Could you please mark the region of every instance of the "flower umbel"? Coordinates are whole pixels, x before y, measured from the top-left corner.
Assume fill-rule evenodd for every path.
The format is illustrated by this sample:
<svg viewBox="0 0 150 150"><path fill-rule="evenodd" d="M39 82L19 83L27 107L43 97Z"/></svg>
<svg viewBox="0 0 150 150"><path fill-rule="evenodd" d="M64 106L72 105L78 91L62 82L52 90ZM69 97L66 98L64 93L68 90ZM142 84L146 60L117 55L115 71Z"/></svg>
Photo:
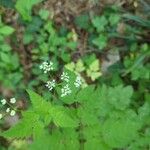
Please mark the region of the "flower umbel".
<svg viewBox="0 0 150 150"><path fill-rule="evenodd" d="M74 84L77 88L81 86L82 83L81 78L80 76L77 76L75 81Z"/></svg>
<svg viewBox="0 0 150 150"><path fill-rule="evenodd" d="M61 97L63 97L67 95L71 94L72 91L71 90L69 87L68 83L67 85L64 86L61 90Z"/></svg>
<svg viewBox="0 0 150 150"><path fill-rule="evenodd" d="M6 111L7 113L10 112L10 108L7 108Z"/></svg>
<svg viewBox="0 0 150 150"><path fill-rule="evenodd" d="M15 106L11 104L15 104L16 103L16 99L14 98L10 98L9 102L8 100L7 102L6 99L2 99L1 101L2 105L5 105L5 104L10 107L6 107L4 106L5 111L4 115L3 113L0 113L0 119L5 118L3 117L7 115L14 116L16 113Z"/></svg>
<svg viewBox="0 0 150 150"><path fill-rule="evenodd" d="M63 72L61 76L61 80L63 80L67 82L69 82L69 78L68 73Z"/></svg>
<svg viewBox="0 0 150 150"><path fill-rule="evenodd" d="M2 105L5 105L7 103L6 99L2 99L1 101Z"/></svg>
<svg viewBox="0 0 150 150"><path fill-rule="evenodd" d="M45 85L49 90L49 91L53 90L53 87L54 89L56 85L56 81L54 79L51 81L47 81L46 85Z"/></svg>
<svg viewBox="0 0 150 150"><path fill-rule="evenodd" d="M12 104L16 103L16 99L15 98L11 98L10 101L11 105Z"/></svg>
<svg viewBox="0 0 150 150"><path fill-rule="evenodd" d="M44 73L46 73L54 69L53 66L53 62L50 61L48 64L48 62L44 62L40 65L40 69L44 71Z"/></svg>
<svg viewBox="0 0 150 150"><path fill-rule="evenodd" d="M15 116L16 112L15 110L11 110L10 115L11 116Z"/></svg>

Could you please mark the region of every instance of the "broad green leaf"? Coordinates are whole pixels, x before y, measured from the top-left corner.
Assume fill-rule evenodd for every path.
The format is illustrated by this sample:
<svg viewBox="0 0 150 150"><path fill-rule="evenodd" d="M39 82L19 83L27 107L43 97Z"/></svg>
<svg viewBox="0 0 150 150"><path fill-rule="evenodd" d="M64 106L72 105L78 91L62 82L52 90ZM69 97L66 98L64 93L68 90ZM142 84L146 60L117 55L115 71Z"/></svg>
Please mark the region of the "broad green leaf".
<svg viewBox="0 0 150 150"><path fill-rule="evenodd" d="M72 119L69 115L68 113L67 115L67 113L63 107L57 107L53 108L52 114L54 123L59 127L77 127L78 126L78 122Z"/></svg>
<svg viewBox="0 0 150 150"><path fill-rule="evenodd" d="M2 61L7 64L9 64L11 62L9 54L7 53L0 52L0 56L1 60Z"/></svg>
<svg viewBox="0 0 150 150"><path fill-rule="evenodd" d="M111 25L117 25L117 23L118 23L120 19L120 15L116 14L111 14L109 17L109 21Z"/></svg>
<svg viewBox="0 0 150 150"><path fill-rule="evenodd" d="M85 105L85 107L83 106L84 107L81 106L78 110L77 108L77 112L78 116L80 119L82 123L82 125L86 125L84 126L89 125L87 126L98 124L99 122L99 120L95 113L91 111L87 106L87 109ZM92 105L91 106L92 108Z"/></svg>
<svg viewBox="0 0 150 150"><path fill-rule="evenodd" d="M85 143L85 150L113 150L108 146L102 141L101 142L101 138L100 137L96 137L96 138L87 139Z"/></svg>
<svg viewBox="0 0 150 150"><path fill-rule="evenodd" d="M111 119L107 119L104 124L103 127L102 134L103 132L103 137L105 141L105 143L109 145L110 147L115 148L124 148L129 144L135 139L138 138L138 132L137 132L139 128L138 122L135 122L126 118L126 119L124 118L123 120L123 118L119 120Z"/></svg>
<svg viewBox="0 0 150 150"><path fill-rule="evenodd" d="M14 28L10 27L11 26L3 25L5 26L0 26L0 34L5 35L3 36L7 36L11 34L15 31Z"/></svg>
<svg viewBox="0 0 150 150"><path fill-rule="evenodd" d="M91 75L91 80L94 81L99 78L102 74L101 72L93 72Z"/></svg>
<svg viewBox="0 0 150 150"><path fill-rule="evenodd" d="M42 0L17 0L17 1L15 6L17 10L21 15L25 21L31 21L32 20L31 13L32 7L36 4L40 3Z"/></svg>
<svg viewBox="0 0 150 150"><path fill-rule="evenodd" d="M80 59L79 59L76 64L75 69L78 73L79 73L85 70L85 68L82 60Z"/></svg>
<svg viewBox="0 0 150 150"><path fill-rule="evenodd" d="M98 71L100 69L99 60L97 58L96 60L92 62L89 66L89 69L92 71Z"/></svg>
<svg viewBox="0 0 150 150"><path fill-rule="evenodd" d="M133 88L130 86L122 87L124 86L120 85L112 88L109 88L107 94L108 92L107 97L108 95L107 100L108 102L117 109L121 110L125 110L129 105L131 100L131 97L133 92Z"/></svg>
<svg viewBox="0 0 150 150"><path fill-rule="evenodd" d="M91 77L92 81L94 81L102 75L102 73L100 71L99 61L97 59L91 63L89 67L90 68L86 70L88 71L86 71L88 76Z"/></svg>
<svg viewBox="0 0 150 150"><path fill-rule="evenodd" d="M75 68L75 63L73 62L70 63L65 65L65 68L73 72Z"/></svg>
<svg viewBox="0 0 150 150"><path fill-rule="evenodd" d="M45 137L46 142L48 143L48 140L50 144L47 144L51 146L48 147L44 146L45 149L43 150L78 150L80 146L79 144L80 144L78 139L78 135L76 131L73 129L69 128L66 128L61 130L54 129L56 130L53 130L52 134L48 136L47 134L47 138ZM39 150L36 148L31 150ZM43 147L39 145L40 149L41 148ZM42 144L44 143L39 142ZM43 140L42 141L45 143Z"/></svg>
<svg viewBox="0 0 150 150"><path fill-rule="evenodd" d="M76 101L78 102L82 102L80 103L88 101L92 94L93 94L95 86L89 86L79 91L76 96Z"/></svg>
<svg viewBox="0 0 150 150"><path fill-rule="evenodd" d="M49 117L51 117L51 113L52 107L50 103L51 102L48 102L39 95L34 92L30 90L27 90L28 93L32 104L33 110L37 112L39 115L43 115L45 118L46 116L45 115L49 115Z"/></svg>
<svg viewBox="0 0 150 150"><path fill-rule="evenodd" d="M92 22L94 26L97 30L99 32L104 31L105 28L108 23L108 22L105 16L100 16L102 17L96 17L92 19Z"/></svg>
<svg viewBox="0 0 150 150"><path fill-rule="evenodd" d="M107 45L108 37L107 39L106 35L104 35L100 34L99 37L96 38L92 41L93 43L94 44L101 50L105 48Z"/></svg>
<svg viewBox="0 0 150 150"><path fill-rule="evenodd" d="M41 9L39 13L40 17L44 20L48 19L49 15L49 11L45 9Z"/></svg>
<svg viewBox="0 0 150 150"><path fill-rule="evenodd" d="M33 41L33 39L34 39L32 34L28 33L25 33L23 37L23 42L25 45L31 43L29 42Z"/></svg>
<svg viewBox="0 0 150 150"><path fill-rule="evenodd" d="M29 137L34 134L35 134L36 131L34 131L35 128L37 131L37 127L39 131L40 127L41 129L40 121L38 121L39 117L36 113L32 112L24 112L23 115L23 117L22 121L21 119L19 123L12 127L8 130L2 133L1 135L5 137L12 138L20 138Z"/></svg>

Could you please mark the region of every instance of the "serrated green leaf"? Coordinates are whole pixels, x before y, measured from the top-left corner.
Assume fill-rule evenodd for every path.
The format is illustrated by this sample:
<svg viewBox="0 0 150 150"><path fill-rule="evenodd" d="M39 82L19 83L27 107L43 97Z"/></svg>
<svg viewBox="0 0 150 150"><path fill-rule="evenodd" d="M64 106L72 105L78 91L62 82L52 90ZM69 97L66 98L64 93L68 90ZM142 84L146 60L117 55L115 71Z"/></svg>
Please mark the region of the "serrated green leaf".
<svg viewBox="0 0 150 150"><path fill-rule="evenodd" d="M132 140L136 139L137 137L138 139L138 132L137 132L139 128L139 126L137 122L132 121L128 119L123 119L117 120L113 119L109 119L106 121L105 122L103 126L103 135L106 145L107 143L110 147L115 148L123 148L125 147L132 142Z"/></svg>
<svg viewBox="0 0 150 150"><path fill-rule="evenodd" d="M99 138L97 137L95 138L93 138L86 140L85 145L85 150L113 150L108 146L102 141L101 140L99 136Z"/></svg>
<svg viewBox="0 0 150 150"><path fill-rule="evenodd" d="M53 108L53 114L52 112L53 118L53 120L56 125L60 127L77 127L78 126L78 122L72 119L67 113L63 107L57 107Z"/></svg>
<svg viewBox="0 0 150 150"><path fill-rule="evenodd" d="M85 68L82 60L80 59L79 59L76 64L75 68L76 72L80 73L81 72L85 70Z"/></svg>
<svg viewBox="0 0 150 150"><path fill-rule="evenodd" d="M122 110L126 109L129 105L131 100L131 97L133 92L133 88L130 86L122 87L124 86L120 85L112 88L109 88L108 92L108 96L107 99L109 103L117 109Z"/></svg>
<svg viewBox="0 0 150 150"><path fill-rule="evenodd" d="M49 114L50 115L52 108L51 104L49 103L51 102L48 102L39 95L34 92L30 90L27 90L28 93L32 104L33 110L37 112L39 114L44 116Z"/></svg>
<svg viewBox="0 0 150 150"><path fill-rule="evenodd" d="M107 39L106 35L104 35L100 34L99 37L96 38L92 41L93 43L94 44L101 50L105 48L107 45L108 37Z"/></svg>
<svg viewBox="0 0 150 150"><path fill-rule="evenodd" d="M120 19L120 15L116 14L111 14L109 17L109 21L111 25L117 25L117 23L118 23Z"/></svg>
<svg viewBox="0 0 150 150"><path fill-rule="evenodd" d="M75 68L75 63L73 62L70 63L65 65L65 68L73 72Z"/></svg>
<svg viewBox="0 0 150 150"><path fill-rule="evenodd" d="M105 16L100 16L102 17L96 17L92 19L92 22L94 26L97 30L99 32L104 31L105 27L108 23L108 22Z"/></svg>
<svg viewBox="0 0 150 150"><path fill-rule="evenodd" d="M35 128L39 128L38 127L40 123L38 120L39 116L36 113L32 112L26 112L24 113L23 114L23 119L17 124L8 130L2 133L1 135L5 137L12 138L20 138L29 137L37 131L34 131ZM40 126L41 128L41 125Z"/></svg>
<svg viewBox="0 0 150 150"><path fill-rule="evenodd" d="M89 66L89 69L86 70L88 76L91 77L92 81L94 81L102 75L102 73L100 71L99 61L96 59L96 60L92 62Z"/></svg>

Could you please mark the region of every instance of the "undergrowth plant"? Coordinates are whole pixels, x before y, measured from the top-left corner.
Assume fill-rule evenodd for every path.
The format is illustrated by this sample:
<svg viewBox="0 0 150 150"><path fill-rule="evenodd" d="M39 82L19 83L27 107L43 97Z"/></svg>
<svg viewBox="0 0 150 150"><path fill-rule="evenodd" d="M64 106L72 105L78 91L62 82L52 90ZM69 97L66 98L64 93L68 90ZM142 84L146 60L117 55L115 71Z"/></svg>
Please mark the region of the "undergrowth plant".
<svg viewBox="0 0 150 150"><path fill-rule="evenodd" d="M33 91L31 90L27 90L31 102L31 106L28 110L20 112L22 119L15 125L8 130L1 133L1 136L6 137L11 139L20 138L30 139L30 143L27 147L32 150L38 149L51 150L49 149L68 150L90 150L92 149L97 150L101 149L105 150L120 149L124 148L130 150L144 149L149 146L150 134L150 129L148 125L150 120L149 121L150 110L149 112L150 103L148 99L145 99L145 103L135 111L131 106L132 98L134 91L133 87L129 85L128 86L120 85L112 87L106 85L102 85L97 87L94 85L90 85L86 87L82 87L81 77L68 70L64 69L56 83L55 77L51 76L49 80L45 84L45 90L49 90L49 93L53 96L48 101ZM46 74L50 74L53 69L53 62L44 62L40 65L40 69ZM1 100L2 104L4 104L4 100Z"/></svg>
<svg viewBox="0 0 150 150"><path fill-rule="evenodd" d="M22 88L23 88L24 84L19 82L22 81L23 77L23 75L20 63L19 58L17 54L18 53L13 52L13 51L10 45L6 42L6 38L10 36L15 31L14 28L3 23L0 15L0 81L4 87L9 87L9 89L14 90L19 83L18 89L19 87ZM6 75L7 73L7 80L4 80Z"/></svg>
<svg viewBox="0 0 150 150"><path fill-rule="evenodd" d="M9 41L16 33L14 28L0 20L0 91L6 87L19 93L18 89L24 89L22 69L17 53L11 47L22 44L26 50L27 56L29 60L29 64L25 64L30 74L29 81L26 92L29 105L26 109L19 108L20 102L25 99L24 94L21 99L12 97L6 92L6 98L0 96L0 130L0 150L62 150L150 150L150 109L150 65L149 61L150 55L150 48L148 36L150 24L148 20L126 13L118 8L113 6L104 8L99 14L94 11L86 12L73 17L71 13L58 14L58 18L65 14L68 18L62 18L62 24L55 21L54 14L49 11L45 0L1 0L2 5L11 9L11 11L17 11L13 19L8 20L2 19L11 24L15 20L14 27L22 27L18 29L21 43L17 43L16 39ZM117 55L118 60L112 63L109 54L114 51L118 52L110 55ZM88 1L94 8L98 5L98 0L90 0ZM13 120L18 120L9 128L4 124ZM70 18L69 26L65 24ZM107 68L104 63L110 64ZM5 96L5 91L1 93ZM39 65L40 61L44 62ZM62 3L62 9L64 4Z"/></svg>

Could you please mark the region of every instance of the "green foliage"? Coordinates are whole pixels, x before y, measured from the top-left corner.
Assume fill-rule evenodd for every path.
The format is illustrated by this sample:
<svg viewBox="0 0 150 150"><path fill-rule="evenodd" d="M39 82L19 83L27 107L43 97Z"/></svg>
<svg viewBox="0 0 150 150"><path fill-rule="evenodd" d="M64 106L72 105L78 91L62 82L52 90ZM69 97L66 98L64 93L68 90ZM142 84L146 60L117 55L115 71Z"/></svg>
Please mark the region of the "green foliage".
<svg viewBox="0 0 150 150"><path fill-rule="evenodd" d="M130 56L127 56L124 60L124 64L127 69L125 70L125 74L130 73L131 73L132 79L133 80L142 79L140 78L145 79L149 80L148 79L150 78L150 74L149 67L150 69L150 64L146 62L145 64L144 61L144 60L150 56L149 47L147 44L143 44L140 48L140 53L138 54L135 52L138 50L133 51Z"/></svg>
<svg viewBox="0 0 150 150"><path fill-rule="evenodd" d="M40 17L44 20L48 19L49 15L49 11L44 9L41 9L39 12Z"/></svg>
<svg viewBox="0 0 150 150"><path fill-rule="evenodd" d="M7 36L13 33L14 31L15 30L11 27L6 25L3 26L2 24L0 27L0 34L3 36Z"/></svg>
<svg viewBox="0 0 150 150"><path fill-rule="evenodd" d="M93 44L94 44L101 50L106 47L107 43L107 37L104 35L100 34L97 38L93 40Z"/></svg>
<svg viewBox="0 0 150 150"><path fill-rule="evenodd" d="M7 89L2 89L5 87L20 94L20 90L26 88L22 80L29 80L27 87L33 90L27 90L30 100L28 110L21 110L20 103L17 104L20 120L8 130L1 129L0 135L10 142L7 149L0 139L0 149L21 150L79 150L146 150L150 148L150 93L149 95L150 87L150 65L149 61L150 55L150 48L148 36L150 24L144 13L141 17L125 13L116 7L112 6L105 7L99 11L99 5L95 6L93 10L82 14L76 12L77 16L73 16L70 10L68 14L67 7L62 3L61 12L50 11L49 7L43 0L18 0L14 1L6 0L1 0L2 10L0 6L0 12L2 12L2 20L0 20L0 86L0 91L9 98L11 94L7 94ZM62 82L58 79L64 65L65 65L64 71L68 73L70 78L69 87L72 93L63 97L61 95L62 91L62 87L66 85L64 81ZM49 74L42 74L38 64L42 61L50 61L54 62L54 70ZM42 83L48 81L53 76L59 84L55 89L50 92L46 90ZM5 13L5 7L11 8L16 14L16 10L20 15L19 19L15 14L11 19ZM74 82L77 75L81 75L82 84L80 88L75 88ZM113 51L117 51L117 61L111 60L110 55L115 55ZM91 3L99 4L97 0L89 0L90 5ZM29 71L30 77L26 79L25 71ZM24 66L24 71L20 63L21 61ZM2 21L6 22L10 25L5 25ZM40 3L39 7L32 8ZM24 53L27 55L21 60ZM139 14L138 9L134 13ZM0 120L0 124L3 124L3 120ZM41 96L32 91L42 94ZM21 57L17 57L19 53ZM20 99L25 99L25 96ZM17 50L18 47L22 49Z"/></svg>
<svg viewBox="0 0 150 150"><path fill-rule="evenodd" d="M22 71L20 65L20 64L17 53L13 53L12 50L12 49L8 43L7 43L5 39L9 36L15 31L14 28L11 27L0 22L0 69L1 67L0 74L0 81L4 82L2 84L2 85L11 89L15 89L16 85L22 80L23 74L22 76ZM4 80L6 73L8 75L6 80ZM23 87L23 83L22 83L17 87ZM18 72L15 71L18 70Z"/></svg>
<svg viewBox="0 0 150 150"><path fill-rule="evenodd" d="M105 16L100 16L102 17L96 17L92 19L92 22L97 31L98 32L105 31L105 28L108 23L108 21Z"/></svg>
<svg viewBox="0 0 150 150"><path fill-rule="evenodd" d="M31 13L32 7L36 4L37 4L43 0L17 0L17 2L15 6L17 10L22 16L23 19L27 21L31 21L32 17L31 18Z"/></svg>
<svg viewBox="0 0 150 150"><path fill-rule="evenodd" d="M117 120L113 119L109 119L107 120L106 120L103 126L103 136L105 141L110 147L117 148L123 148L127 146L129 144L135 139L138 138L137 130L139 129L138 125L139 124L131 120L127 119L121 119Z"/></svg>
<svg viewBox="0 0 150 150"><path fill-rule="evenodd" d="M145 105L140 108L138 116L135 111L130 109L131 98L133 90L130 86L124 87L120 84L119 86L113 87L102 86L102 87L95 88L95 86L89 86L79 91L74 98L74 101L71 100L71 105L75 104L74 107L62 105L58 102L57 103L53 102L53 104L44 100L42 97L32 91L28 90L29 95L31 100L32 106L29 111L23 112L21 121L17 124L8 130L0 134L5 137L20 138L33 136L34 139L32 144L28 145L31 149L40 148L40 143L42 144L45 140L45 150L50 146L51 147L59 149L80 149L78 148L84 144L85 150L92 148L98 149L99 147L104 149L109 150L116 148L123 148L132 147L133 141L139 138L142 138L140 132L143 126L143 121L147 119L147 117L150 113L148 110L150 105ZM49 133L46 128L49 124L51 132ZM86 140L82 143L79 143L80 140ZM57 102L62 100L57 99Z"/></svg>
<svg viewBox="0 0 150 150"><path fill-rule="evenodd" d="M129 106L131 98L133 91L132 87L130 86L124 87L121 85L118 86L114 88L109 88L108 93L108 101L111 105L117 109L123 110L127 108Z"/></svg>
<svg viewBox="0 0 150 150"><path fill-rule="evenodd" d="M42 123L39 121L38 120L39 116L36 113L32 112L26 112L21 115L23 115L23 119L15 126L13 127L9 130L1 134L6 137L20 138L29 137L32 135L34 136L37 135L38 135L42 128Z"/></svg>
<svg viewBox="0 0 150 150"><path fill-rule="evenodd" d="M90 26L89 20L90 20L88 15L86 14L85 14L78 16L75 20L75 24L81 28L82 29L88 29Z"/></svg>
<svg viewBox="0 0 150 150"><path fill-rule="evenodd" d="M92 62L87 70L87 74L90 78L91 76L91 80L94 81L100 77L102 75L100 71L99 61L97 60L96 60Z"/></svg>
<svg viewBox="0 0 150 150"><path fill-rule="evenodd" d="M15 3L11 0L1 0L0 4L5 7L10 8L14 8Z"/></svg>
<svg viewBox="0 0 150 150"><path fill-rule="evenodd" d="M86 75L91 78L92 81L94 81L99 78L102 74L100 68L100 63L99 61L94 54L90 56L84 58L84 60L79 59L76 63L71 62L71 63L65 65L66 68L71 71L77 74L81 74L82 72L86 72Z"/></svg>

